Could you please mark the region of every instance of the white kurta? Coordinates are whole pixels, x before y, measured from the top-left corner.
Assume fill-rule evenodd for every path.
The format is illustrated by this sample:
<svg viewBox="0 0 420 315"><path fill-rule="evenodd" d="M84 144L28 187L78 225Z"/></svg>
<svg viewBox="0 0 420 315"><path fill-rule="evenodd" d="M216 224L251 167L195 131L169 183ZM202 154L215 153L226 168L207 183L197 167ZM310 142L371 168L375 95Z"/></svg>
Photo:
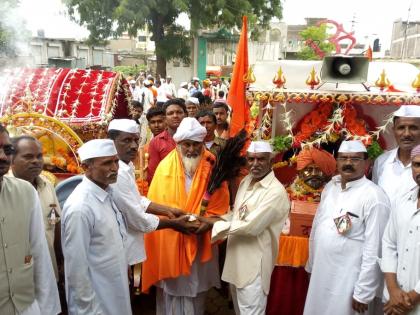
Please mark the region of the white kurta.
<svg viewBox="0 0 420 315"><path fill-rule="evenodd" d="M403 195L412 189L417 186L412 176L411 163L406 166L398 159L398 148L385 152L376 159L374 164L372 176L372 181L381 187L387 194L391 202L399 196Z"/></svg>
<svg viewBox="0 0 420 315"><path fill-rule="evenodd" d="M155 231L159 223L159 219L156 215L145 213L151 202L151 201L145 197L140 195L135 181L134 166L131 162L128 164L120 160L119 163L118 178L116 183L111 185L112 189L112 197L117 207L123 214L127 223L127 238L126 245L127 257L129 265L133 265L144 261L146 257L144 246L144 233Z"/></svg>
<svg viewBox="0 0 420 315"><path fill-rule="evenodd" d="M316 214L311 231L309 256L307 271L312 273L305 305L304 315L352 315L357 313L352 310L352 298L362 303L368 304L374 300L376 293L382 282L382 276L379 269L378 260L380 256L382 235L389 216L389 201L384 191L365 177L348 183L345 189L341 189L340 176L335 176L325 187L321 197L321 201ZM359 217L350 216L352 223L351 229L344 235L338 233L333 219L349 212Z"/></svg>
<svg viewBox="0 0 420 315"><path fill-rule="evenodd" d="M38 196L34 188L32 196L24 196L33 200L33 207L31 210L30 228L29 235L30 239L31 251L33 258L34 279L35 289L35 300L33 304L23 311L21 315L55 315L61 312L60 302L56 282L47 243L44 232L44 228L42 210Z"/></svg>
<svg viewBox="0 0 420 315"><path fill-rule="evenodd" d="M381 264L382 271L386 273L396 273L397 277L397 281L403 291L407 292L414 290L420 295L420 210L417 206L419 189L420 188L416 187L403 196L397 199L392 203L390 219L384 233L383 242L383 256ZM408 314L413 315L420 315L420 305L418 305ZM386 300L390 299L388 293L385 289L384 295Z"/></svg>
<svg viewBox="0 0 420 315"><path fill-rule="evenodd" d="M69 315L116 315L132 315L131 309L127 269L128 267L124 245L126 231L123 216L110 198L111 187L105 191L84 176L82 183L77 186L67 200L64 206L62 220L62 243L65 260L66 294L68 305Z"/></svg>

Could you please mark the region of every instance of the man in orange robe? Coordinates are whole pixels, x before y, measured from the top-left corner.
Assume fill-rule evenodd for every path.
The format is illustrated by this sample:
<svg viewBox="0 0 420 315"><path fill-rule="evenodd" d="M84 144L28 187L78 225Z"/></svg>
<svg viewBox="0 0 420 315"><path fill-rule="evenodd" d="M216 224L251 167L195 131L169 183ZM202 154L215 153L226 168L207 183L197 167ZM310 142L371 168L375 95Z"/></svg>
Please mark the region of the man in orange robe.
<svg viewBox="0 0 420 315"><path fill-rule="evenodd" d="M156 231L145 236L145 245L148 258L143 265L142 290L146 291L154 284L157 288L157 314L166 314L177 315L192 314L197 315L204 314L204 307L206 292L211 288L220 284L218 265L218 254L217 245L211 246L211 225L200 221L198 217L200 213L201 203L204 196L215 159L211 153L204 149L203 141L207 132L195 118L184 118L173 137L177 144L176 148L161 161L152 180L148 195L153 202L157 202L173 207L177 206L192 214L191 219L195 229L191 235L182 234L174 231ZM210 198L204 217L216 217L225 214L229 207L229 191L225 182Z"/></svg>

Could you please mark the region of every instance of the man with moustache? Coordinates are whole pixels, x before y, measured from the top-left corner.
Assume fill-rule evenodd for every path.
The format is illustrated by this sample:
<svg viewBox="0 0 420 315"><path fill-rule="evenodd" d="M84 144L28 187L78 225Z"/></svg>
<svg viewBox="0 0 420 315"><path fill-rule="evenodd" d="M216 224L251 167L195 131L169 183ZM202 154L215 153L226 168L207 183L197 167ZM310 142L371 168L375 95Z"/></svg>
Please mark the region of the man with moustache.
<svg viewBox="0 0 420 315"><path fill-rule="evenodd" d="M420 105L403 105L394 113L393 124L393 130L395 139L398 145L398 147L383 154L377 158L374 164L372 179L378 185L385 190L391 202L399 196L408 192L416 186L411 174L411 160L410 155L411 151L416 145L420 144Z"/></svg>
<svg viewBox="0 0 420 315"><path fill-rule="evenodd" d="M14 177L28 181L37 191L42 206L45 232L52 263L57 281L58 281L58 273L57 262L54 244L56 235L60 236L60 225L61 209L55 191L54 186L45 178L41 174L43 167L43 156L41 143L36 139L30 136L21 136L12 139L12 143L15 150L12 159L11 170Z"/></svg>
<svg viewBox="0 0 420 315"><path fill-rule="evenodd" d="M320 200L321 194L324 187L336 170L336 162L334 157L328 152L324 150L313 147L311 148L305 148L301 150L297 156L296 170L298 171L298 176L288 188L289 197L293 200L299 200L311 202L319 202Z"/></svg>
<svg viewBox="0 0 420 315"><path fill-rule="evenodd" d="M46 239L41 205L35 189L29 182L20 179L3 176L8 172L14 150L6 129L0 123L0 264L0 315L55 315L61 312L58 292L56 282Z"/></svg>
<svg viewBox="0 0 420 315"><path fill-rule="evenodd" d="M381 268L385 275L386 289L384 294L387 301L384 308L385 314L390 315L403 314L416 315L420 315L420 258L419 254L420 234L420 192L419 188L420 184L420 145L418 145L411 151L411 162L412 176L416 183L416 187L412 188L409 192L396 199L391 206L391 213L389 221L384 233L382 251L383 257L381 261Z"/></svg>
<svg viewBox="0 0 420 315"><path fill-rule="evenodd" d="M207 149L215 155L216 155L222 150L226 143L226 140L221 138L216 137L214 133L217 125L216 121L216 117L213 112L208 110L204 110L199 112L196 116L196 118L202 126L206 128L207 134L204 140L205 145Z"/></svg>
<svg viewBox="0 0 420 315"><path fill-rule="evenodd" d="M116 183L111 185L113 190L112 195L114 201L117 207L123 214L127 223L127 244L126 249L129 265L134 265L146 260L146 254L144 248L143 234L157 230L167 228L172 228L181 232L189 233L188 218L184 216L176 219L174 218L184 214L181 210L154 203L145 197L140 195L136 185L133 161L136 159L140 140L138 130L134 121L127 119L115 119L110 122L108 129L108 138L113 140L118 154L119 161L118 178Z"/></svg>
<svg viewBox="0 0 420 315"><path fill-rule="evenodd" d="M124 246L126 239L126 226L122 215L112 199L112 188L109 186L117 181L119 162L116 149L112 140L104 139L95 139L87 142L80 147L78 151L85 173L82 181L74 190L64 204L62 220L62 243L65 260L66 295L69 315L115 315L132 315L131 310L127 269L128 265Z"/></svg>
<svg viewBox="0 0 420 315"><path fill-rule="evenodd" d="M223 221L218 221L213 225L212 236L212 242L227 238L226 258L221 279L231 284L231 290L236 314L247 315L264 315L265 311L271 276L278 253L278 239L287 216L290 205L286 191L281 183L276 178L272 169L273 152L268 142L256 141L251 143L247 151L247 159L250 172L241 182L236 197L233 211L223 217Z"/></svg>
<svg viewBox="0 0 420 315"><path fill-rule="evenodd" d="M366 147L359 141L343 141L338 151L337 162L338 174L325 187L321 196L321 201L314 220L310 238L309 258L306 269L311 275L309 287L304 310L304 315L317 315L321 314L330 315L352 315L357 313L374 314L379 303L375 298L376 293L382 282L382 278L377 261L381 251L381 241L383 232L389 216L389 201L383 190L366 178L364 174L368 157Z"/></svg>
<svg viewBox="0 0 420 315"><path fill-rule="evenodd" d="M201 206L215 159L212 153L204 149L203 141L207 133L195 118L183 118L173 138L177 144L175 149L165 157L159 165L149 189L148 198L153 202L182 209L191 214L191 222L196 224L195 235L187 235L168 229L156 231L145 235L146 250L148 258L143 264L142 283L142 290L146 291L154 284L157 288L157 314L183 315L188 314L200 315L204 314L204 306L207 291L212 287L219 286L218 257L217 245L210 245L210 234L211 224L195 219L201 214L205 217L219 216L226 213L229 207L229 194L226 182L210 196L208 206L203 214Z"/></svg>
<svg viewBox="0 0 420 315"><path fill-rule="evenodd" d="M173 136L175 133L183 118L187 117L187 112L184 99L175 98L164 103L163 108L165 114L167 129L161 133L150 141L149 148L148 182L150 183L154 175L156 169L158 165L176 146Z"/></svg>

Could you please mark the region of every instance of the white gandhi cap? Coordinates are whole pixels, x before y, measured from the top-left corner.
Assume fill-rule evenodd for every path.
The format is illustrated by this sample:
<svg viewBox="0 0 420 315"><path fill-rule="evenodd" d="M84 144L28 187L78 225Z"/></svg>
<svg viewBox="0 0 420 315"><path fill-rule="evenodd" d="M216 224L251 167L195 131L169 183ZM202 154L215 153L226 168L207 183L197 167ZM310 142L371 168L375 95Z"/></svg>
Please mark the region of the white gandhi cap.
<svg viewBox="0 0 420 315"><path fill-rule="evenodd" d="M185 140L190 140L198 142L203 142L203 141L207 134L206 128L201 125L196 119L191 117L187 117L182 120L176 132L173 137L174 141L178 143Z"/></svg>
<svg viewBox="0 0 420 315"><path fill-rule="evenodd" d="M396 117L402 117L419 118L420 116L420 105L402 105L398 110L393 113L393 116Z"/></svg>
<svg viewBox="0 0 420 315"><path fill-rule="evenodd" d="M115 119L110 122L108 127L108 131L113 130L115 130L130 133L135 133L133 134L139 133L139 129L135 121L134 120L126 119Z"/></svg>
<svg viewBox="0 0 420 315"><path fill-rule="evenodd" d="M117 155L117 151L113 141L108 139L94 139L96 140L91 140L83 144L78 150L78 152L81 162L83 162L89 159L101 157L105 157Z"/></svg>
<svg viewBox="0 0 420 315"><path fill-rule="evenodd" d="M344 141L342 142L338 151L340 153L352 153L367 152L366 148L361 141L357 140L351 140L347 141Z"/></svg>
<svg viewBox="0 0 420 315"><path fill-rule="evenodd" d="M247 150L247 152L254 153L272 153L273 151L270 144L268 142L264 141L252 141L250 145Z"/></svg>

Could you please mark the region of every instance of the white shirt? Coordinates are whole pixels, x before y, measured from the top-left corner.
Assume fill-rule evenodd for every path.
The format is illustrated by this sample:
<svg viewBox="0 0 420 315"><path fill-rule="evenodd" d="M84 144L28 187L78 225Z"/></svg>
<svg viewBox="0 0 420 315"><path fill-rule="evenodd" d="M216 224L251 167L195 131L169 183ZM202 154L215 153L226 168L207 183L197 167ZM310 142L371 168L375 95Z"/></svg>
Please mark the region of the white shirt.
<svg viewBox="0 0 420 315"><path fill-rule="evenodd" d="M189 97L189 93L188 89L184 88L180 88L179 90L178 88L178 92L177 94L179 98L184 98L182 99L187 100Z"/></svg>
<svg viewBox="0 0 420 315"><path fill-rule="evenodd" d="M36 191L33 188L33 194L30 196L25 196L25 198L31 198L33 207L30 210L31 215L30 222L30 228L29 235L30 239L31 251L33 258L34 284L35 290L35 299L34 303L21 313L24 315L36 315L40 314L44 315L53 315L61 313L60 301L55 277L46 239L41 205Z"/></svg>
<svg viewBox="0 0 420 315"><path fill-rule="evenodd" d="M151 202L151 201L145 197L140 195L136 184L133 163L126 164L126 163L120 160L119 163L118 177L116 183L111 185L113 190L112 197L117 207L123 214L126 220L128 228L126 247L127 251L127 257L129 265L134 265L145 260L146 256L144 246L144 233L155 231L159 223L159 219L156 215L145 213Z"/></svg>
<svg viewBox="0 0 420 315"><path fill-rule="evenodd" d="M374 164L372 177L372 181L379 185L387 194L391 202L397 197L405 194L413 188L417 186L412 176L411 163L406 166L398 159L398 148L385 152L376 159Z"/></svg>
<svg viewBox="0 0 420 315"><path fill-rule="evenodd" d="M154 97L152 92L149 88L143 87L142 87L139 92L140 97L139 101L143 103L144 114L145 112L146 114L149 109L154 103ZM144 101L143 98L143 93L144 95Z"/></svg>
<svg viewBox="0 0 420 315"><path fill-rule="evenodd" d="M263 291L268 294L271 276L278 253L278 240L289 210L290 205L287 193L282 184L276 179L273 170L265 178L251 186L252 177L249 175L244 178L239 186L235 201L233 212L223 217L226 221L219 221L214 224L212 232L212 242L227 237L226 258L222 275L222 280L233 284L238 288L242 288L252 283L261 274ZM240 209L246 207L246 215L241 218Z"/></svg>
<svg viewBox="0 0 420 315"><path fill-rule="evenodd" d="M407 292L413 290L420 294L420 210L417 206L419 189L420 188L416 187L408 193L394 201L392 206L390 219L384 233L383 242L383 256L381 264L381 268L384 273L396 273L397 277L397 281L403 291ZM418 304L409 314L412 315L420 315L420 307ZM387 301L390 298L386 289L384 293Z"/></svg>
<svg viewBox="0 0 420 315"><path fill-rule="evenodd" d="M130 86L130 90L132 94L133 100L141 102L142 99L141 94L141 89L140 87L136 85L133 89L131 85Z"/></svg>
<svg viewBox="0 0 420 315"><path fill-rule="evenodd" d="M124 245L124 240L126 236L126 230L123 217L111 199L112 188L104 190L84 176L82 181L75 189L64 204L62 220L62 244L65 260L66 292L69 315L132 315L131 309L127 269L128 267Z"/></svg>
<svg viewBox="0 0 420 315"><path fill-rule="evenodd" d="M165 88L166 94L171 96L174 97L172 98L177 97L176 89L174 83L170 82L172 83L165 83L161 85Z"/></svg>
<svg viewBox="0 0 420 315"><path fill-rule="evenodd" d="M169 99L168 98L166 94L167 93L164 86L162 85L158 88L157 89L157 102L165 102Z"/></svg>
<svg viewBox="0 0 420 315"><path fill-rule="evenodd" d="M376 294L382 283L382 276L377 262L381 252L381 240L389 215L389 201L384 191L365 177L348 183L345 189L341 189L341 176L335 176L325 187L322 193L320 203L313 224L310 237L309 258L306 270L312 274L305 305L304 315L314 314L333 315L339 314L344 315L356 314L352 309L351 302L352 297L362 303L370 303L375 298ZM338 233L333 219L350 212L358 217L350 216L352 224L350 230L344 235Z"/></svg>

